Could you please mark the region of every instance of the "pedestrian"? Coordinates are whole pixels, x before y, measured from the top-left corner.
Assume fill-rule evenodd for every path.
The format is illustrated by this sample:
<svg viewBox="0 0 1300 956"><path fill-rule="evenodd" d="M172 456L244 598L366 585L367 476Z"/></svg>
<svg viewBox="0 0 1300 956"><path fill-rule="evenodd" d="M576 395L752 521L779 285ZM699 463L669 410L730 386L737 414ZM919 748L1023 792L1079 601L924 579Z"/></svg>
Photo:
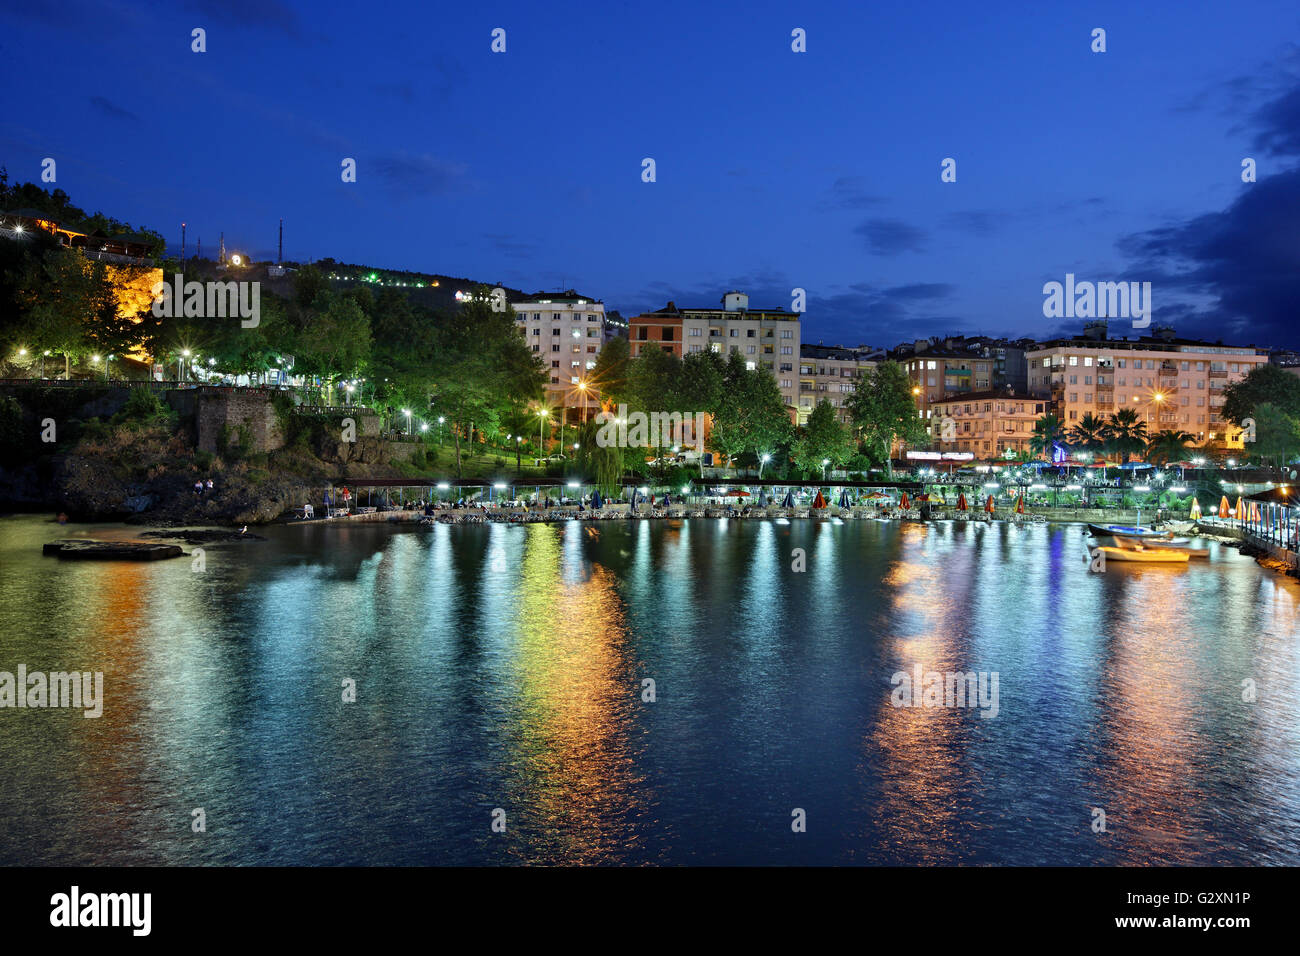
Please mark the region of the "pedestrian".
<svg viewBox="0 0 1300 956"><path fill-rule="evenodd" d="M203 484L202 480L196 480L193 488L196 498L201 498L203 489Z"/></svg>
<svg viewBox="0 0 1300 956"><path fill-rule="evenodd" d="M214 484L213 480L209 477L206 481L206 489L207 493L211 494L214 488Z"/></svg>

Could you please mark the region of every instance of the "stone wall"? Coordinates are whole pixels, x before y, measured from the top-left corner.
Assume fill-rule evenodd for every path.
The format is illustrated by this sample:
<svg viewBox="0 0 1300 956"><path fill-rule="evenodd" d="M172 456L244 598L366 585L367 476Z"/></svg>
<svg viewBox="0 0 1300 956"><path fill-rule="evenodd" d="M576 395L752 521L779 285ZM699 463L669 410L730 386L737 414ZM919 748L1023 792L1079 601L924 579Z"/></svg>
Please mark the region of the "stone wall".
<svg viewBox="0 0 1300 956"><path fill-rule="evenodd" d="M216 387L201 387L189 391L193 398L180 400L182 405L192 404L196 433L196 442L200 450L216 453L223 451L223 442L231 444L238 442L241 434L247 434L249 453L263 453L280 449L284 444L284 434L271 398L275 393L271 390ZM169 393L169 402L175 393Z"/></svg>

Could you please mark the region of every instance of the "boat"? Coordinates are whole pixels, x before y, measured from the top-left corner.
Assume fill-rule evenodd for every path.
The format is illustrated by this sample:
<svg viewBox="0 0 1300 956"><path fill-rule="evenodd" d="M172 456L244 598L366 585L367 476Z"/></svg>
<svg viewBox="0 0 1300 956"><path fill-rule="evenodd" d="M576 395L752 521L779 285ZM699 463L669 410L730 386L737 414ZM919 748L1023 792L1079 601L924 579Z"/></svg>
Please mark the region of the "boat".
<svg viewBox="0 0 1300 956"><path fill-rule="evenodd" d="M1167 540L1153 539L1142 540L1124 535L1115 534L1115 542L1122 548L1132 549L1137 548L1144 548L1150 550L1173 551L1180 551L1187 554L1189 558L1208 559L1210 555L1209 549L1193 547L1188 539L1171 539Z"/></svg>
<svg viewBox="0 0 1300 956"><path fill-rule="evenodd" d="M1144 526L1100 525L1089 523L1088 527L1095 536L1102 537L1113 537L1117 535L1122 535L1132 539L1172 539L1173 531L1158 531Z"/></svg>
<svg viewBox="0 0 1300 956"><path fill-rule="evenodd" d="M1149 548L1142 545L1132 548L1124 548L1104 546L1095 549L1103 554L1106 561L1142 562L1147 563L1177 563L1184 564L1188 562L1190 554L1186 551L1167 549Z"/></svg>

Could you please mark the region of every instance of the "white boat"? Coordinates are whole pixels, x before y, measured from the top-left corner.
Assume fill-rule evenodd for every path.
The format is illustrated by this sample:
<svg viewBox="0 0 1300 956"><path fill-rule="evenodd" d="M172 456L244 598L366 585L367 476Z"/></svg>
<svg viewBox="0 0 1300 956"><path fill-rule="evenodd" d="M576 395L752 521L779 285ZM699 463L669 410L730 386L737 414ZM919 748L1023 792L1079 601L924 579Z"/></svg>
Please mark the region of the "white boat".
<svg viewBox="0 0 1300 956"><path fill-rule="evenodd" d="M1147 563L1172 563L1187 564L1190 555L1185 551L1173 550L1164 550L1142 546L1130 548L1123 548L1107 546L1103 546L1096 549L1104 555L1106 561L1140 562Z"/></svg>
<svg viewBox="0 0 1300 956"><path fill-rule="evenodd" d="M1188 539L1172 539L1168 540L1150 539L1137 539L1116 533L1114 537L1118 547L1129 549L1139 549L1166 551L1177 551L1185 553L1191 558L1198 558L1209 559L1209 549L1193 547Z"/></svg>

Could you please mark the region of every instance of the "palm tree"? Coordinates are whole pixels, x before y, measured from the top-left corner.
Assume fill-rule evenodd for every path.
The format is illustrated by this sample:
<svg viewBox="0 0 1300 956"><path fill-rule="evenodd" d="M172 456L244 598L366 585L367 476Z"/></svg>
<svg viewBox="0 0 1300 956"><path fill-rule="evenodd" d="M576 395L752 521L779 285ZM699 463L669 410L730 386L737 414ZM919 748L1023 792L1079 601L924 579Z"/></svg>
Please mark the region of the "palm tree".
<svg viewBox="0 0 1300 956"><path fill-rule="evenodd" d="M1035 422L1033 433L1029 441L1030 447L1036 455L1046 454L1054 443L1064 440L1065 430L1061 419L1054 414L1049 413L1042 416Z"/></svg>
<svg viewBox="0 0 1300 956"><path fill-rule="evenodd" d="M1107 442L1109 449L1120 456L1121 464L1126 464L1131 455L1143 452L1147 446L1147 433L1146 424L1133 408L1123 408L1111 415L1107 425L1109 436Z"/></svg>
<svg viewBox="0 0 1300 956"><path fill-rule="evenodd" d="M1084 414L1070 431L1068 437L1070 442L1086 452L1099 452L1104 450L1109 436L1108 426L1104 417L1089 412Z"/></svg>
<svg viewBox="0 0 1300 956"><path fill-rule="evenodd" d="M1182 457L1187 445L1195 440L1195 436L1185 431L1177 430L1162 430L1150 438L1147 444L1147 455L1152 462L1160 464L1167 464L1172 460Z"/></svg>

